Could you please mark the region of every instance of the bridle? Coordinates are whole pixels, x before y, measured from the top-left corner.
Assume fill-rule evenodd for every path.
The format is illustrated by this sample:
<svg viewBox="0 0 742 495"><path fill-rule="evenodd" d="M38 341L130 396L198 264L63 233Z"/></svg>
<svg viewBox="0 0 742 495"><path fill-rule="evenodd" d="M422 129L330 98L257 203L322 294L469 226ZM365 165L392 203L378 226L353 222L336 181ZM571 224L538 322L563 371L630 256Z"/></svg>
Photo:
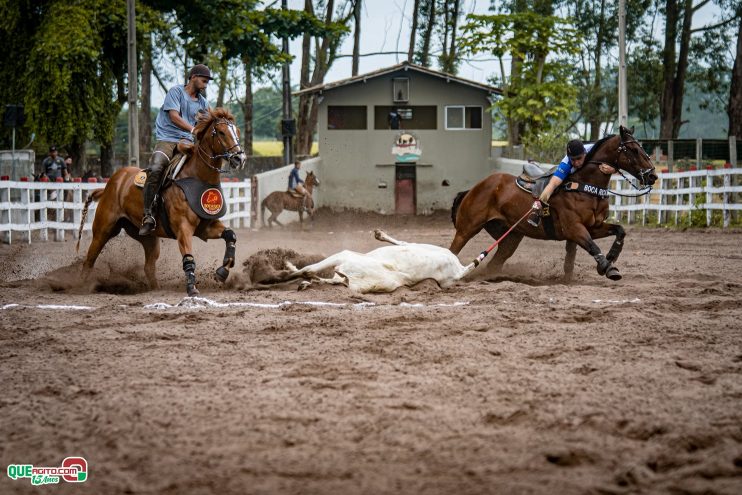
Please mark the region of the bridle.
<svg viewBox="0 0 742 495"><path fill-rule="evenodd" d="M644 169L636 166L635 159L628 155L629 148L626 145L633 143L637 145L640 151L638 154L644 157L651 163L651 158L646 152L638 141L632 137L624 142L623 135L619 133L620 142L617 151L619 155L613 164L600 161L596 161L592 160L586 163L591 163L600 165L605 164L610 166L615 169L617 173L623 177L631 186L639 192L639 194L628 195L609 190L612 194L623 197L640 197L650 193L652 189L652 185L647 185L647 176L653 173L655 169L654 165L648 169ZM620 153L625 153L630 165L639 169L638 174L640 183L642 187L637 186L633 180L625 175L619 165Z"/></svg>
<svg viewBox="0 0 742 495"><path fill-rule="evenodd" d="M233 157L242 153L239 143L239 138L237 137L236 126L230 120L222 118L217 118L211 125L212 130L211 135L212 140L215 138L222 145L222 154L210 155L203 150L201 146L197 146L198 151L208 167L220 173L225 173L230 171L227 169L223 169L211 165L211 161L224 159L229 162ZM226 125L235 143L232 147L227 147L217 133L217 126L221 124Z"/></svg>

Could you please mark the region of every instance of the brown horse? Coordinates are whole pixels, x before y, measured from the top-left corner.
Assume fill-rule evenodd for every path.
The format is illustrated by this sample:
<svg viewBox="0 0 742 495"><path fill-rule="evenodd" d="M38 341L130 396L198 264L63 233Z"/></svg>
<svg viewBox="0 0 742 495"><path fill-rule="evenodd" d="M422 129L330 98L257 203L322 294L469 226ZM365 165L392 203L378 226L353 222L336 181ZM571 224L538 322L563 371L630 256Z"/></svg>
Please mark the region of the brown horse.
<svg viewBox="0 0 742 495"><path fill-rule="evenodd" d="M567 253L564 264L565 278L568 282L573 274L576 245L582 247L596 260L598 273L616 281L622 277L612 263L616 261L622 250L625 234L623 227L605 222L608 212L609 203L606 196L610 175L600 171L600 164L607 164L617 169L625 171L637 178L641 186L650 187L657 179L651 159L627 129L621 126L618 135L607 136L596 143L586 156L584 165L569 176L563 186L570 182L579 185L579 191L571 192L562 187L552 196L550 204L550 216L553 221L553 234L547 233L548 218L544 219L539 227L534 227L526 222L520 222L511 233L502 240L489 266L489 270L499 270L516 249L524 236L540 239L567 240ZM499 238L527 212L534 200L532 195L522 190L516 185L514 176L503 173L494 173L477 184L469 191L459 194L453 204L452 213L456 234L449 249L457 255L468 241L483 228L494 238ZM606 257L602 254L594 239L604 238L611 235L616 237ZM596 196L583 191L599 191L603 194Z"/></svg>
<svg viewBox="0 0 742 495"><path fill-rule="evenodd" d="M167 222L160 220L153 235L143 237L137 235L143 214L143 192L135 185L134 178L141 170L135 167L126 167L115 172L104 189L96 191L88 197L84 207L80 229L81 234L89 206L92 201L100 200L93 224L93 238L83 265L83 276L88 275L105 244L123 228L127 234L141 243L145 252L145 274L151 289L158 287L155 271L156 262L159 256L160 244L158 237L173 237L177 240L183 261L188 296L197 295L195 271L195 261L192 255L192 236L197 236L203 240L222 238L227 244L222 266L216 270L215 278L224 283L235 261L236 234L219 220L202 218L190 207L183 189L169 184L160 189L161 209L165 210ZM202 115L195 127L196 145L180 147L188 156L177 177L178 181L188 178L196 179L211 187L204 192L200 200L204 211L224 208L224 199L218 191L222 166L226 161L233 170L244 166L245 156L239 144L239 131L234 122L234 117L226 110L219 108Z"/></svg>
<svg viewBox="0 0 742 495"><path fill-rule="evenodd" d="M306 205L304 205L304 199L296 196L287 191L275 191L269 194L261 203L261 221L263 226L267 224L264 215L266 207L271 213L268 222L268 227L271 228L273 221L280 226L284 226L276 219L284 209L298 212L300 224L303 226L303 213L305 206L311 219L313 219L314 209L314 204L312 194L314 187L319 185L319 180L313 171L309 171L306 176L304 185L309 195L306 199Z"/></svg>

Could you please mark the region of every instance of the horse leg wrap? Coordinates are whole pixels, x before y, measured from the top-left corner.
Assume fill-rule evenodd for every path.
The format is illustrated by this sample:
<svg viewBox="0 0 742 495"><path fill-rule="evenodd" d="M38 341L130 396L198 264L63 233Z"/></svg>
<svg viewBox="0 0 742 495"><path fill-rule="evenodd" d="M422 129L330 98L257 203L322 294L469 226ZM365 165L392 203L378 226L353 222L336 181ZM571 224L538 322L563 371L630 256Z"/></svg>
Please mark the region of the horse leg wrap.
<svg viewBox="0 0 742 495"><path fill-rule="evenodd" d="M623 246L623 240L617 240L613 244L610 249L606 257L608 261L612 262L616 261L620 254L622 250Z"/></svg>
<svg viewBox="0 0 742 495"><path fill-rule="evenodd" d="M236 254L236 245L237 237L235 233L230 229L225 229L220 237L226 241L226 247L225 254L223 262L223 267L230 268L234 267Z"/></svg>
<svg viewBox="0 0 742 495"><path fill-rule="evenodd" d="M183 269L185 273L186 281L186 286L189 297L198 294L198 291L195 287L196 281L195 270L196 266L194 257L189 254L183 255Z"/></svg>
<svg viewBox="0 0 742 495"><path fill-rule="evenodd" d="M593 256L597 263L597 271L599 275L604 275L608 269L612 266L610 261L606 259L606 257L601 253Z"/></svg>

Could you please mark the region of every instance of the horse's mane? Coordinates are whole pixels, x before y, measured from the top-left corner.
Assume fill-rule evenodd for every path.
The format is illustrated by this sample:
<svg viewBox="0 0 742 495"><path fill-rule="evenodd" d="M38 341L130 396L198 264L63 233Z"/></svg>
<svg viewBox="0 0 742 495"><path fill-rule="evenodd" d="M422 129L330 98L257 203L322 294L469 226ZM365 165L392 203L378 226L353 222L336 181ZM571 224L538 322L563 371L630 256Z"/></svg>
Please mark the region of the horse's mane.
<svg viewBox="0 0 742 495"><path fill-rule="evenodd" d="M199 113L195 129L196 135L200 137L202 132L210 126L216 119L225 119L234 122L235 118L227 109L220 107L215 109L209 109L208 112L203 112Z"/></svg>
<svg viewBox="0 0 742 495"><path fill-rule="evenodd" d="M604 142L611 138L615 136L615 134L611 134L605 136L594 143L593 147L589 150L586 156L584 163L589 163L594 155Z"/></svg>

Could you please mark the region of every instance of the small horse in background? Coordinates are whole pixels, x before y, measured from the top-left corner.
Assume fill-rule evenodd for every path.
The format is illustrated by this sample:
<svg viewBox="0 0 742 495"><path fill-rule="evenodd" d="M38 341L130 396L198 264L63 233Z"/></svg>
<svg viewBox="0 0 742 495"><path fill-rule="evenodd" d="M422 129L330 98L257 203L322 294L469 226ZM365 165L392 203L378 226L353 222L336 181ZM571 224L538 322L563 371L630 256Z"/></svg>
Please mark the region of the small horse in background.
<svg viewBox="0 0 742 495"><path fill-rule="evenodd" d="M622 226L605 222L609 206L607 188L611 175L601 171L600 164L606 164L618 170L624 170L636 178L642 186L649 187L658 179L650 158L628 129L620 125L619 134L605 137L597 142L586 156L584 165L568 177L551 199L549 221L546 217L537 228L523 221L506 237L501 241L489 266L489 270L499 270L508 258L514 253L524 236L539 239L566 240L565 278L568 282L572 277L577 244L585 250L596 260L598 274L617 281L622 277L613 264L621 254L626 233ZM528 211L533 201L533 196L518 187L515 176L505 173L495 173L481 181L468 191L459 193L452 206L452 220L457 231L449 249L457 255L469 240L484 228L493 238L498 239ZM593 240L615 235L614 242L606 257ZM553 232L546 232L548 227L553 225ZM595 194L590 191L597 191L602 194Z"/></svg>
<svg viewBox="0 0 742 495"><path fill-rule="evenodd" d="M237 238L234 232L216 219L225 206L220 187L220 173L225 172L221 167L226 163L233 169L243 168L246 157L239 144L239 130L234 122L234 117L225 109L218 108L202 115L195 127L196 145L179 145L179 149L188 156L175 181L165 183L159 193L161 211L155 232L148 236L139 236L138 232L143 214L143 192L135 183L135 178L141 171L136 167L123 167L114 173L104 189L95 190L85 202L80 228L81 237L90 202L100 200L93 223L93 238L83 265L83 277L88 275L105 244L123 228L129 236L141 243L145 252L145 274L151 289L158 288L155 267L160 251L159 237L176 238L182 256L188 296L197 295L195 271L196 266L192 251L192 239L194 235L204 240L221 238L225 240L226 248L222 266L216 269L215 278L221 282L225 282L234 264ZM192 207L185 192L195 183L206 189ZM199 204L203 211L195 213Z"/></svg>
<svg viewBox="0 0 742 495"><path fill-rule="evenodd" d="M288 191L275 191L269 194L261 203L261 224L266 227L265 213L266 207L271 213L268 219L268 227L272 228L273 221L283 228L283 224L279 222L277 218L284 209L298 212L300 224L303 228L303 213L306 208L311 220L313 220L314 210L314 203L312 195L314 187L320 185L319 179L313 171L309 171L306 176L304 185L308 193L305 205L305 199L301 196L297 196Z"/></svg>

